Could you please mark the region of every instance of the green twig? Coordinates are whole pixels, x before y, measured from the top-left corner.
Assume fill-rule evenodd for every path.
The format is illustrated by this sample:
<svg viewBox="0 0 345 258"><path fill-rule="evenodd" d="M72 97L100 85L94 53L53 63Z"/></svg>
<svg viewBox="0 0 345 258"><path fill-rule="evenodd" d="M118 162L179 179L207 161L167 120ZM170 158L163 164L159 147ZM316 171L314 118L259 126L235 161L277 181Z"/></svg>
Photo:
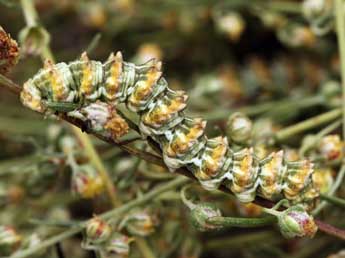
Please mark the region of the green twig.
<svg viewBox="0 0 345 258"><path fill-rule="evenodd" d="M101 33L97 33L92 39L88 46L87 47L85 51L89 54L91 54L95 49L98 45L100 41L102 36Z"/></svg>
<svg viewBox="0 0 345 258"><path fill-rule="evenodd" d="M340 109L335 109L322 114L311 118L304 121L291 126L285 128L279 131L273 136L276 142L281 142L285 140L292 136L303 132L319 126L326 123L330 122L336 119L341 116L342 112L343 111L339 108Z"/></svg>
<svg viewBox="0 0 345 258"><path fill-rule="evenodd" d="M324 194L320 194L321 199L328 201L328 202L336 205L340 207L345 208L345 200L340 198L337 198L337 197Z"/></svg>
<svg viewBox="0 0 345 258"><path fill-rule="evenodd" d="M18 95L21 91L21 87L6 77L1 74L0 75L0 85L2 85L10 91Z"/></svg>
<svg viewBox="0 0 345 258"><path fill-rule="evenodd" d="M343 135L345 138L345 19L344 8L344 4L343 0L335 0L335 6L334 8L336 20L336 31L338 40L338 44L340 55L341 72L342 88L342 99L343 121Z"/></svg>
<svg viewBox="0 0 345 258"><path fill-rule="evenodd" d="M102 214L99 217L106 220L111 218L111 220L122 214L138 206L142 205L151 200L157 197L162 193L179 187L188 182L188 179L183 177L179 177L171 181L158 186L153 190L122 206L109 211ZM23 258L28 257L42 250L76 234L80 232L84 229L86 225L89 220L84 222L78 227L70 229L52 237L28 249L17 252L8 258Z"/></svg>
<svg viewBox="0 0 345 258"><path fill-rule="evenodd" d="M225 227L230 227L249 228L270 225L275 222L276 222L276 217L272 216L267 216L269 217L257 218L247 218L227 217L212 217L207 220L207 222L212 224L215 225Z"/></svg>

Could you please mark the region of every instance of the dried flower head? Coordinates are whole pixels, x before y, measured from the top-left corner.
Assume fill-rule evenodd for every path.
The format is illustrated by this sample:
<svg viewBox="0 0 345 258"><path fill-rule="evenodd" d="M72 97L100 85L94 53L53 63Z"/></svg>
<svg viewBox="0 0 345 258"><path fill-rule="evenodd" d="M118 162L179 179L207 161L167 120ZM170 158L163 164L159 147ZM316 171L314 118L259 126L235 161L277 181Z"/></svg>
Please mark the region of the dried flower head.
<svg viewBox="0 0 345 258"><path fill-rule="evenodd" d="M100 218L99 217L95 217L89 221L86 226L86 233L87 241L92 242L90 243L98 244L106 242L110 237L112 232L111 226L106 222Z"/></svg>
<svg viewBox="0 0 345 258"><path fill-rule="evenodd" d="M153 59L158 60L162 60L163 56L163 52L159 45L158 45L154 43L144 43L146 44L142 44L139 48L135 59L138 63L145 63Z"/></svg>
<svg viewBox="0 0 345 258"><path fill-rule="evenodd" d="M135 240L134 239L122 234L118 233L119 232L114 232L111 236L109 240L107 242L105 246L105 250L110 253L113 253L126 256L129 254L130 247L130 243Z"/></svg>
<svg viewBox="0 0 345 258"><path fill-rule="evenodd" d="M251 121L248 117L241 113L233 113L229 118L227 124L227 135L233 142L241 144L242 143L246 143L250 140L252 133L253 126Z"/></svg>
<svg viewBox="0 0 345 258"><path fill-rule="evenodd" d="M125 119L124 119L118 114L117 114L115 110L112 112L112 116L111 119L107 121L104 128L109 131L112 137L112 138L117 139L127 134L129 129L129 127Z"/></svg>
<svg viewBox="0 0 345 258"><path fill-rule="evenodd" d="M291 47L312 47L315 45L316 41L316 36L313 32L309 27L298 24L293 23L289 23L285 25L278 31L278 37L282 42Z"/></svg>
<svg viewBox="0 0 345 258"><path fill-rule="evenodd" d="M323 137L320 141L318 148L319 151L324 158L329 161L335 160L339 159L342 155L343 149L343 143L340 138L339 135L330 135Z"/></svg>
<svg viewBox="0 0 345 258"><path fill-rule="evenodd" d="M221 211L214 205L210 203L203 203L196 205L191 211L190 217L191 215L192 224L200 231L208 231L213 230L218 228L219 226L208 223L208 221L207 220L213 217L217 217L221 216Z"/></svg>
<svg viewBox="0 0 345 258"><path fill-rule="evenodd" d="M155 230L155 228L158 223L158 219L155 214L147 210L135 210L130 214L121 222L122 226L125 226L128 232L134 235L142 236L146 236L152 234Z"/></svg>
<svg viewBox="0 0 345 258"><path fill-rule="evenodd" d="M331 167L328 167L324 168L316 168L312 176L313 181L316 188L320 189L320 193L327 193L330 189L333 184L334 181L333 176L334 172Z"/></svg>
<svg viewBox="0 0 345 258"><path fill-rule="evenodd" d="M239 40L244 30L246 25L244 20L240 14L239 13L231 12L221 17L217 18L216 23L219 30L227 35L230 40L235 42Z"/></svg>
<svg viewBox="0 0 345 258"><path fill-rule="evenodd" d="M13 253L20 246L22 238L16 231L15 229L9 226L0 226L0 256L7 256Z"/></svg>
<svg viewBox="0 0 345 258"><path fill-rule="evenodd" d="M1 74L5 74L10 71L11 68L17 63L19 55L19 48L17 42L11 38L9 34L6 33L4 29L0 26L0 72Z"/></svg>
<svg viewBox="0 0 345 258"><path fill-rule="evenodd" d="M107 15L105 7L102 3L95 1L91 1L83 4L82 5L80 9L80 16L83 23L87 26L94 28L102 28L106 22L107 20Z"/></svg>
<svg viewBox="0 0 345 258"><path fill-rule="evenodd" d="M83 198L92 198L96 196L101 193L104 189L104 186L103 181L101 177L97 171L91 166L87 165L83 165L85 166L80 166L75 170L77 171L73 171L72 180L72 192L79 195Z"/></svg>
<svg viewBox="0 0 345 258"><path fill-rule="evenodd" d="M297 205L287 209L284 211L282 211L278 217L278 222L280 230L284 237L288 238L301 237L307 236L308 237L313 237L317 230L317 226L314 221L313 217L306 212L302 205Z"/></svg>

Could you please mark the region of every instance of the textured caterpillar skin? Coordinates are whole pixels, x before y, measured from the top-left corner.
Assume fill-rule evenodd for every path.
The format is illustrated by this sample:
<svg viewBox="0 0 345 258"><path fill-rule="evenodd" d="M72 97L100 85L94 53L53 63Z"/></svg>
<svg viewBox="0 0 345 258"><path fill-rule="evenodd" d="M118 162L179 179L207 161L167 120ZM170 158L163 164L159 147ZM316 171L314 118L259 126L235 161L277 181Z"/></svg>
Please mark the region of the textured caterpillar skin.
<svg viewBox="0 0 345 258"><path fill-rule="evenodd" d="M252 147L235 152L230 148L226 138L220 137L209 139L204 133L207 122L199 118L189 118L183 114L188 97L184 92L171 90L162 75L160 62L151 61L139 66L123 61L121 53L112 54L104 64L89 60L84 53L80 60L74 61L68 64L62 63L53 65L48 62L34 77L25 83L21 95L21 99L24 105L41 113L61 111L82 120L92 120L91 125L95 130L109 135L106 129L112 127L107 124L111 118L111 112L106 112L120 103L125 103L129 110L137 113L140 118L139 129L144 136L151 136L161 147L165 164L172 171L185 165L206 189L217 189L221 183L228 187L237 197L241 202L250 202L254 200L256 195L275 201L285 198L294 203L304 203L309 206L315 203L319 195L319 190L314 184L312 176L313 172L313 164L307 160L295 162L288 162L284 160L283 151L272 153L264 159L260 160L254 155Z"/></svg>

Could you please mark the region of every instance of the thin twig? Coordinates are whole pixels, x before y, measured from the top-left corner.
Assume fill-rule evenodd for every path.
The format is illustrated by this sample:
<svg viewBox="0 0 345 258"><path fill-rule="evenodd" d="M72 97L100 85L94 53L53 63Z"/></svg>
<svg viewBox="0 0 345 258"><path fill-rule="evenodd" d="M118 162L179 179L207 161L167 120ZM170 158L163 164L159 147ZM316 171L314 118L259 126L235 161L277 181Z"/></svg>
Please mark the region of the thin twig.
<svg viewBox="0 0 345 258"><path fill-rule="evenodd" d="M342 90L342 99L343 121L343 135L345 138L345 20L344 7L343 0L336 0L335 3L335 8L334 8L336 20L336 31L338 40L338 44L340 55L341 72Z"/></svg>
<svg viewBox="0 0 345 258"><path fill-rule="evenodd" d="M99 217L106 220L111 218L113 219L134 208L135 207L140 206L157 197L161 194L172 189L175 189L183 185L188 182L188 179L181 177L179 177L171 181L158 186L151 191L141 196L136 199L102 214ZM23 258L28 257L42 250L76 234L82 231L85 227L89 220L87 220L80 224L80 227L72 228L54 236L28 249L19 251L15 253L8 258Z"/></svg>
<svg viewBox="0 0 345 258"><path fill-rule="evenodd" d="M342 109L338 108L308 119L304 121L291 126L285 128L279 131L274 135L274 139L278 142L284 141L285 140L292 136L311 129L334 120L341 116L342 112Z"/></svg>

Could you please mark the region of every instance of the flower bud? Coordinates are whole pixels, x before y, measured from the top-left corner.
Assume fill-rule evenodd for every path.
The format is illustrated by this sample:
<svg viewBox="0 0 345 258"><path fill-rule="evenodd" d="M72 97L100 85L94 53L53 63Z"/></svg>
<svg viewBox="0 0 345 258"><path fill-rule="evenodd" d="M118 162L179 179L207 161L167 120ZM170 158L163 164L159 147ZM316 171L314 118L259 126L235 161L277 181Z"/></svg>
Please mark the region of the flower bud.
<svg viewBox="0 0 345 258"><path fill-rule="evenodd" d="M114 233L113 233L106 245L105 248L107 252L114 253L127 256L129 254L129 250L130 246L129 245L134 239L122 234L116 232Z"/></svg>
<svg viewBox="0 0 345 258"><path fill-rule="evenodd" d="M127 217L124 220L123 225L124 223L128 232L134 235L142 236L146 236L149 235L154 232L155 228L155 227L158 223L158 219L155 215L151 214L146 210L142 211L143 210L136 210Z"/></svg>
<svg viewBox="0 0 345 258"><path fill-rule="evenodd" d="M321 16L326 10L327 4L327 0L304 0L302 7L303 12L304 16L308 19L312 19Z"/></svg>
<svg viewBox="0 0 345 258"><path fill-rule="evenodd" d="M309 27L298 24L292 23L288 23L282 27L278 32L278 36L279 40L283 42L285 44L290 47L312 47L314 46L316 41L316 37L315 35Z"/></svg>
<svg viewBox="0 0 345 258"><path fill-rule="evenodd" d="M87 26L93 28L97 28L99 29L103 27L107 20L107 15L105 7L100 2L94 1L90 1L88 2L84 2L79 9L80 13L80 17L83 23Z"/></svg>
<svg viewBox="0 0 345 258"><path fill-rule="evenodd" d="M26 27L20 31L19 36L19 41L21 44L23 53L27 54L28 55L40 55L44 48L49 44L50 38L49 34L43 27L39 26L28 26Z"/></svg>
<svg viewBox="0 0 345 258"><path fill-rule="evenodd" d="M0 226L0 256L8 256L18 249L21 243L21 237L15 230L15 229L9 226Z"/></svg>
<svg viewBox="0 0 345 258"><path fill-rule="evenodd" d="M248 117L241 113L233 113L229 118L227 124L227 135L233 142L241 144L242 143L247 143L251 138L253 126L251 121Z"/></svg>
<svg viewBox="0 0 345 258"><path fill-rule="evenodd" d="M333 7L332 0L304 0L302 8L304 17L308 20L314 33L320 36L324 35L325 34L330 31L333 27L334 20L332 8Z"/></svg>
<svg viewBox="0 0 345 258"><path fill-rule="evenodd" d="M217 217L221 216L221 211L211 203L204 203L196 205L191 211L191 215L190 213L192 223L196 228L197 230L202 231L210 231L219 228L218 226L214 225L211 224L207 222L208 220L209 219L213 217Z"/></svg>
<svg viewBox="0 0 345 258"><path fill-rule="evenodd" d="M327 101L332 101L333 98L339 96L341 92L341 86L340 82L332 80L325 82L322 86L321 91L322 97L323 95L326 100L327 98Z"/></svg>
<svg viewBox="0 0 345 258"><path fill-rule="evenodd" d="M330 161L339 159L342 155L343 150L343 144L339 136L340 135L330 135L323 137L320 141L318 148L318 149L320 153L326 160Z"/></svg>
<svg viewBox="0 0 345 258"><path fill-rule="evenodd" d="M110 237L112 232L111 226L109 224L98 217L95 217L89 221L86 226L86 234L87 240L95 244L98 244L106 242Z"/></svg>
<svg viewBox="0 0 345 258"><path fill-rule="evenodd" d="M104 189L104 184L102 179L98 172L91 166L89 165L83 165L85 166L80 166L75 170L77 171L73 171L72 180L72 192L78 195L83 198L92 198L100 194Z"/></svg>
<svg viewBox="0 0 345 258"><path fill-rule="evenodd" d="M0 27L0 74L5 74L18 62L19 54L19 49L16 41L11 38L10 35L5 32L1 26Z"/></svg>
<svg viewBox="0 0 345 258"><path fill-rule="evenodd" d="M312 177L315 188L319 189L320 193L326 193L330 190L332 185L333 185L334 180L333 177L334 171L330 168L318 168L316 169L315 169L313 175L312 173Z"/></svg>
<svg viewBox="0 0 345 258"><path fill-rule="evenodd" d="M240 14L232 12L225 15L216 19L216 24L220 32L222 32L226 34L230 40L235 42L239 40L244 30L246 25L244 20Z"/></svg>
<svg viewBox="0 0 345 258"><path fill-rule="evenodd" d="M278 217L278 223L280 230L284 237L288 238L301 237L307 236L308 237L313 237L317 230L317 226L314 221L313 217L307 213L301 205L297 205L287 209L284 211L282 211Z"/></svg>
<svg viewBox="0 0 345 258"><path fill-rule="evenodd" d="M161 60L163 56L163 53L161 48L157 44L153 43L145 43L140 46L134 59L136 63L145 63L153 59L157 60Z"/></svg>

